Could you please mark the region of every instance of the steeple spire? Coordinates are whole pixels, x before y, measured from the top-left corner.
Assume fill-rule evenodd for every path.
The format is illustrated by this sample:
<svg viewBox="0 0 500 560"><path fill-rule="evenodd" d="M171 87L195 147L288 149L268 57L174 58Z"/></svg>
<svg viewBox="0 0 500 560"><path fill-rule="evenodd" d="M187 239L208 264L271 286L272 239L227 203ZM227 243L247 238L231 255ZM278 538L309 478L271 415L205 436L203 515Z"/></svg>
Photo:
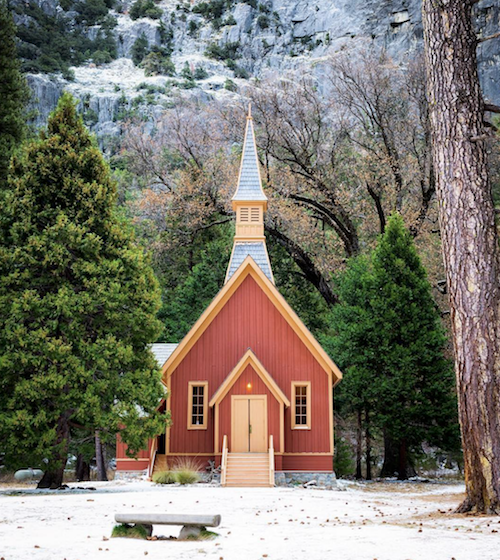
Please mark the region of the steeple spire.
<svg viewBox="0 0 500 560"><path fill-rule="evenodd" d="M240 170L237 188L232 200L233 209L236 213L236 231L232 253L226 277L226 283L247 256L251 256L270 280L274 283L272 272L265 243L264 228L264 213L267 209L267 198L263 191L251 112L251 104L249 104L243 148Z"/></svg>

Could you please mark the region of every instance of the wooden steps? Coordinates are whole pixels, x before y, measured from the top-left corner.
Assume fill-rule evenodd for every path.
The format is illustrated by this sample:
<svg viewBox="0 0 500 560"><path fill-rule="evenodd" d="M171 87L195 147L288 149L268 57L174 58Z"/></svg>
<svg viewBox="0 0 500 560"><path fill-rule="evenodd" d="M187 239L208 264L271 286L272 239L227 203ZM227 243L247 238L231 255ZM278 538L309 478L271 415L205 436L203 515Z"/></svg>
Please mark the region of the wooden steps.
<svg viewBox="0 0 500 560"><path fill-rule="evenodd" d="M270 487L269 468L269 453L228 453L227 459L226 476L226 481L225 486L240 487Z"/></svg>
<svg viewBox="0 0 500 560"><path fill-rule="evenodd" d="M167 459L166 455L158 454L156 454L156 456L153 471L153 475L159 472L165 471L168 470L167 465Z"/></svg>

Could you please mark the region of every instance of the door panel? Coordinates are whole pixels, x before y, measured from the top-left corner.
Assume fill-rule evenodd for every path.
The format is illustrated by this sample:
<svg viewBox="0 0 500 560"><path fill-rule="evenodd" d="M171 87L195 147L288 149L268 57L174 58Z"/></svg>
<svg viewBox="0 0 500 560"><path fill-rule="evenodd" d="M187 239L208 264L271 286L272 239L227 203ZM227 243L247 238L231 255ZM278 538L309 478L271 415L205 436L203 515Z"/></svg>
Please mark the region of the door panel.
<svg viewBox="0 0 500 560"><path fill-rule="evenodd" d="M231 433L231 452L239 452L241 453L254 452L254 453L267 451L267 400L265 395L248 397L240 396L233 396L231 410L232 410Z"/></svg>
<svg viewBox="0 0 500 560"><path fill-rule="evenodd" d="M250 400L250 423L251 427L250 434L250 452L266 452L267 448L266 419L266 402L264 398L260 399L254 399Z"/></svg>
<svg viewBox="0 0 500 560"><path fill-rule="evenodd" d="M231 452L248 452L249 448L249 404L248 399L233 399L232 404L232 431Z"/></svg>

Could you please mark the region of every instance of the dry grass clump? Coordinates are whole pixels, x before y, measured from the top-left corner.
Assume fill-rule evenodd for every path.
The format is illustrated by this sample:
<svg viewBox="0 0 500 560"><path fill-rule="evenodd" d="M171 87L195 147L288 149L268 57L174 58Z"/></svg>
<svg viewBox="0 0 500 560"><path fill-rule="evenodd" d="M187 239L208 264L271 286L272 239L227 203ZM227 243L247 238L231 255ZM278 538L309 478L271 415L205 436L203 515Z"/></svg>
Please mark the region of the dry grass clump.
<svg viewBox="0 0 500 560"><path fill-rule="evenodd" d="M176 461L172 469L167 471L162 471L154 474L152 478L153 482L160 484L167 484L178 483L182 485L189 484L193 484L199 482L201 479L200 472L201 470L199 462L191 458L183 458Z"/></svg>

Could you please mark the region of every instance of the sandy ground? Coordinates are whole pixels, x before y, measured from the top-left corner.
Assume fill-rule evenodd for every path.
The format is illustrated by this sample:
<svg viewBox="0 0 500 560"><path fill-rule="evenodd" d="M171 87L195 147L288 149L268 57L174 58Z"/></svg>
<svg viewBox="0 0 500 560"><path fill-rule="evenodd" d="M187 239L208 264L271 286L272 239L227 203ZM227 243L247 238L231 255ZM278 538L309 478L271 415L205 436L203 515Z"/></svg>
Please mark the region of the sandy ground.
<svg viewBox="0 0 500 560"><path fill-rule="evenodd" d="M149 560L182 559L249 560L366 560L500 560L500 517L456 515L451 512L463 496L463 485L380 483L361 485L350 483L342 491L296 488L223 488L202 484L188 487L156 486L148 482L114 482L93 484L97 491L43 491L0 488L0 560L135 560L147 556ZM162 540L146 541L119 538L109 539L117 512L222 514L222 523L216 530L220 536L212 541L188 542ZM179 527L154 526L154 535L178 535Z"/></svg>

